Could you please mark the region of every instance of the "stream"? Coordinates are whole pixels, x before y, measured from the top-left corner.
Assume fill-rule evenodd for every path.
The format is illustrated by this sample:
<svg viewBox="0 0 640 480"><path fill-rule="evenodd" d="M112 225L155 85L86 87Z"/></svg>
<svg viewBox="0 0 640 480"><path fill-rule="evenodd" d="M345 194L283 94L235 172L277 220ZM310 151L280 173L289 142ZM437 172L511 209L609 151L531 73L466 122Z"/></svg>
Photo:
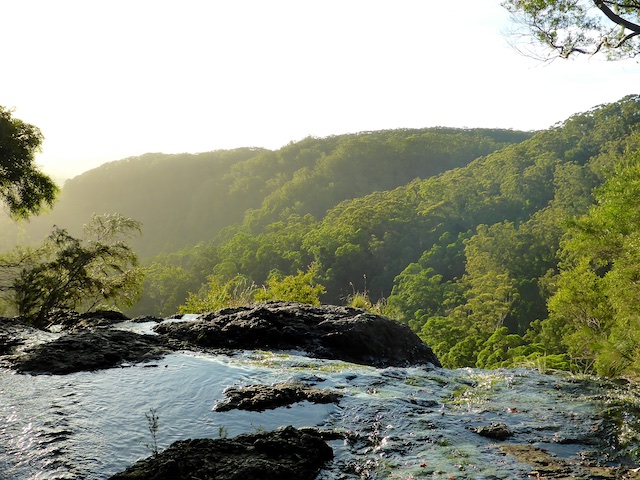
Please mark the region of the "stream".
<svg viewBox="0 0 640 480"><path fill-rule="evenodd" d="M0 479L106 479L157 449L161 450L177 440L202 437L217 438L277 428L281 426L314 427L341 432L346 438L329 442L336 458L322 471L317 479L418 478L443 479L502 479L527 478L535 468L505 447L521 445L565 462L584 462L589 459L601 466L633 465L640 445L640 415L635 394L629 386L563 374L547 374L531 369L485 371L476 369L449 370L426 367L380 369L342 362L309 358L300 352L241 351L231 356L184 352L169 354L161 360L100 371L60 375L24 375L0 368ZM223 401L226 387L278 383L295 380L317 388L336 390L345 395L338 404L318 405L305 402L262 412L214 412L215 403ZM514 435L501 441L479 435L474 429L494 423L504 423ZM126 324L120 328L147 329L149 324ZM158 418L155 436L151 427L152 414ZM606 435L610 440L606 450L599 441Z"/></svg>

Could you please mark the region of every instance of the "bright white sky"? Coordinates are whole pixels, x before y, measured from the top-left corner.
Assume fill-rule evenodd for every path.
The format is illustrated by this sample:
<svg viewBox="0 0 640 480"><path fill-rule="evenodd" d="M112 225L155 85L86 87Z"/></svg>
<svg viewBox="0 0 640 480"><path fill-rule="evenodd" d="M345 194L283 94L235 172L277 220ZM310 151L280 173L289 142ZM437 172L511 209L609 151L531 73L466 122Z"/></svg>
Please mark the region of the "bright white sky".
<svg viewBox="0 0 640 480"><path fill-rule="evenodd" d="M522 56L510 47L504 34L509 28L509 16L497 0L460 0L453 2L430 0L157 0L19 0L0 3L0 42L1 46L0 105L15 108L14 116L40 127L46 139L37 161L45 172L57 176L70 177L109 161L150 152L179 153L256 146L274 149L304 137L393 128L439 126L544 129L574 114L639 91L640 66L634 61L608 63L594 58L544 64Z"/></svg>

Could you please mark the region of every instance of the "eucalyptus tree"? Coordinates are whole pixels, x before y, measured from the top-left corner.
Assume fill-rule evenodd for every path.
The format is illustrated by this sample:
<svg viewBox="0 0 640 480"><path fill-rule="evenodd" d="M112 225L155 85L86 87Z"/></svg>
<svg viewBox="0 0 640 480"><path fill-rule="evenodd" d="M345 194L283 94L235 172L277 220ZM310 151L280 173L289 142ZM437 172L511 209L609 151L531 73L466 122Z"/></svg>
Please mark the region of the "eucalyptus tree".
<svg viewBox="0 0 640 480"><path fill-rule="evenodd" d="M602 54L608 59L632 58L640 54L640 1L636 0L506 0L501 3L513 16L522 29L513 32L515 46L524 53L540 58L550 59L559 57L566 58L581 54L593 55ZM543 46L542 51L534 47Z"/></svg>

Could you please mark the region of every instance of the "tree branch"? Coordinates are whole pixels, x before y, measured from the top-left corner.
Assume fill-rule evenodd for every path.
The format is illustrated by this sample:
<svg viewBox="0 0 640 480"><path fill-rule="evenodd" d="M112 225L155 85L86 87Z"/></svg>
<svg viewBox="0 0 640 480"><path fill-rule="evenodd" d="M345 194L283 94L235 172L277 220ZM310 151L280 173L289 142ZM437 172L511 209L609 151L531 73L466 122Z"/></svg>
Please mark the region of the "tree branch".
<svg viewBox="0 0 640 480"><path fill-rule="evenodd" d="M606 4L604 0L593 0L596 7L602 11L610 20L618 25L622 26L627 29L640 35L640 25L634 23L629 21L613 12Z"/></svg>

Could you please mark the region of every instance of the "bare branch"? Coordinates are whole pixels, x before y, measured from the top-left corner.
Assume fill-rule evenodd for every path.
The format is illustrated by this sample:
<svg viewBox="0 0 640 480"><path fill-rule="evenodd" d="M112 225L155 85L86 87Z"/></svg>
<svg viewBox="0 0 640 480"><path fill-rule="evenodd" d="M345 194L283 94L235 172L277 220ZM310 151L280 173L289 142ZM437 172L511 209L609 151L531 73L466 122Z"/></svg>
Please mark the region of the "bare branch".
<svg viewBox="0 0 640 480"><path fill-rule="evenodd" d="M613 22L633 32L640 33L640 25L634 23L620 16L615 13L607 6L605 1L601 0L593 0L594 4ZM636 6L631 8L637 8Z"/></svg>

